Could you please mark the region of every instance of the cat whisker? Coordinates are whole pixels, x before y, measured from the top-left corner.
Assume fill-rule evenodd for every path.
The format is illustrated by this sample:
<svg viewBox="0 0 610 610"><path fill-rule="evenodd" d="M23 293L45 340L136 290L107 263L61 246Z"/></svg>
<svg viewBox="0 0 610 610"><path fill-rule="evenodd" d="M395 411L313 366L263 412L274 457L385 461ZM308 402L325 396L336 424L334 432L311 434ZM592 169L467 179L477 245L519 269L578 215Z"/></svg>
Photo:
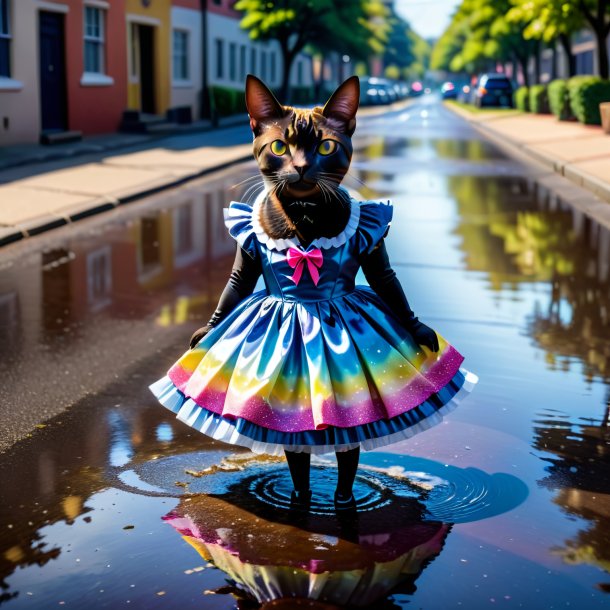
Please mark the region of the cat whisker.
<svg viewBox="0 0 610 610"><path fill-rule="evenodd" d="M233 190L242 185L250 181L255 180L260 180L260 174L255 174L244 179L231 186L230 189Z"/></svg>
<svg viewBox="0 0 610 610"><path fill-rule="evenodd" d="M370 188L365 181L364 181L351 173L351 171L348 171L345 176L354 180L363 186Z"/></svg>
<svg viewBox="0 0 610 610"><path fill-rule="evenodd" d="M261 179L260 181L248 187L243 196L243 198L246 202L250 201L252 197L256 198L261 191L266 187L264 183Z"/></svg>

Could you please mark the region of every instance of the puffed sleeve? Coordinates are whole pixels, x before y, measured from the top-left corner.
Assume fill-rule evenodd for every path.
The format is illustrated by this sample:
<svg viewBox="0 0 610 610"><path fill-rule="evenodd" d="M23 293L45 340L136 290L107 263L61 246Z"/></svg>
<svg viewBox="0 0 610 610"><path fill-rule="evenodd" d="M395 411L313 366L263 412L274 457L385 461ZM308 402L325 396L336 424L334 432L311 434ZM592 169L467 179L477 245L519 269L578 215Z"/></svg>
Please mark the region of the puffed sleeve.
<svg viewBox="0 0 610 610"><path fill-rule="evenodd" d="M393 211L393 207L390 201L365 201L360 204L360 217L357 232L358 236L359 254L369 254L381 241L387 234L392 219Z"/></svg>
<svg viewBox="0 0 610 610"><path fill-rule="evenodd" d="M253 208L247 204L234 201L230 203L229 207L224 209L224 222L230 234L250 257L254 259L258 258L257 238L253 228L252 220Z"/></svg>

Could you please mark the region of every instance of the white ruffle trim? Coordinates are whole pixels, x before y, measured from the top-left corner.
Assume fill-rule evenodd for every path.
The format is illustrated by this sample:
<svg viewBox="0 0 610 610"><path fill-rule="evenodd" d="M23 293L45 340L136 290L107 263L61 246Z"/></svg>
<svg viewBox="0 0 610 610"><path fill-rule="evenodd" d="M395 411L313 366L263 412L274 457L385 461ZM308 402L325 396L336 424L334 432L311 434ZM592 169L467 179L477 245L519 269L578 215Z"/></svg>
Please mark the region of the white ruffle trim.
<svg viewBox="0 0 610 610"><path fill-rule="evenodd" d="M314 247L325 249L342 246L354 235L358 227L360 218L360 205L368 202L360 202L353 198L350 194L345 191L350 198L350 217L344 230L337 235L330 238L325 237L321 237L311 242L309 248ZM252 226L258 240L262 243L269 249L274 249L278 251L284 251L290 247L301 249L301 246L297 238L281 239L273 239L265 232L261 225L259 220L260 206L267 193L265 189L256 199L253 206L252 221Z"/></svg>
<svg viewBox="0 0 610 610"><path fill-rule="evenodd" d="M233 423L228 420L208 418L199 428L194 425L204 409L189 398L181 405L183 397L175 388L167 376L148 386L161 404L176 414L177 418L200 432L219 441L249 448L253 453L283 456L285 451L301 452L320 454L350 450L360 446L364 451L374 449L407 439L440 423L446 415L455 409L458 405L474 388L478 381L477 375L465 369L460 368L465 378L464 384L448 403L434 413L415 424L395 433L355 443L336 445L289 445L261 442L239 433Z"/></svg>

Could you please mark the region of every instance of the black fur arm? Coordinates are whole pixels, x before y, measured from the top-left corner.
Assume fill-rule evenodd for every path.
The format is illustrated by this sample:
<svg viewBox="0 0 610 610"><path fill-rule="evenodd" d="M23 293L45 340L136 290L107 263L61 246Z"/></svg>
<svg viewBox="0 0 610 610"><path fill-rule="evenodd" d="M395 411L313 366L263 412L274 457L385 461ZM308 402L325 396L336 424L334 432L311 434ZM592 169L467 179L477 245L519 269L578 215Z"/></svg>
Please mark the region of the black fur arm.
<svg viewBox="0 0 610 610"><path fill-rule="evenodd" d="M232 311L241 301L252 293L262 270L260 258L253 259L239 246L238 248L232 270L226 286L223 291L216 309L207 324L192 335L190 342L191 349L214 327Z"/></svg>
<svg viewBox="0 0 610 610"><path fill-rule="evenodd" d="M364 256L360 261L365 276L371 287L386 304L391 311L398 317L419 345L423 345L435 352L439 350L438 338L433 330L418 320L413 311L410 307L401 285L390 263L383 239L378 246L369 254Z"/></svg>

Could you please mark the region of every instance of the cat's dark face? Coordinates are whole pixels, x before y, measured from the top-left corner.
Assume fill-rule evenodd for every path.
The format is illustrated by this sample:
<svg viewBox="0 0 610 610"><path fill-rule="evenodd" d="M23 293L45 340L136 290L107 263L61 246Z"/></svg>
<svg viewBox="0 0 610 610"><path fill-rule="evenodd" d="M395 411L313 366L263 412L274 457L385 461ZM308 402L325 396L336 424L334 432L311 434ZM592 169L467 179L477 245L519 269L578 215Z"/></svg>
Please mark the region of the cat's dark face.
<svg viewBox="0 0 610 610"><path fill-rule="evenodd" d="M359 82L357 77L351 77L338 88L323 108L303 109L280 105L268 88L256 77L249 75L246 84L246 101L252 130L254 134L254 154L269 190L282 202L293 200L324 200L332 196L348 170L353 150L351 139L356 124L355 117L359 100Z"/></svg>

